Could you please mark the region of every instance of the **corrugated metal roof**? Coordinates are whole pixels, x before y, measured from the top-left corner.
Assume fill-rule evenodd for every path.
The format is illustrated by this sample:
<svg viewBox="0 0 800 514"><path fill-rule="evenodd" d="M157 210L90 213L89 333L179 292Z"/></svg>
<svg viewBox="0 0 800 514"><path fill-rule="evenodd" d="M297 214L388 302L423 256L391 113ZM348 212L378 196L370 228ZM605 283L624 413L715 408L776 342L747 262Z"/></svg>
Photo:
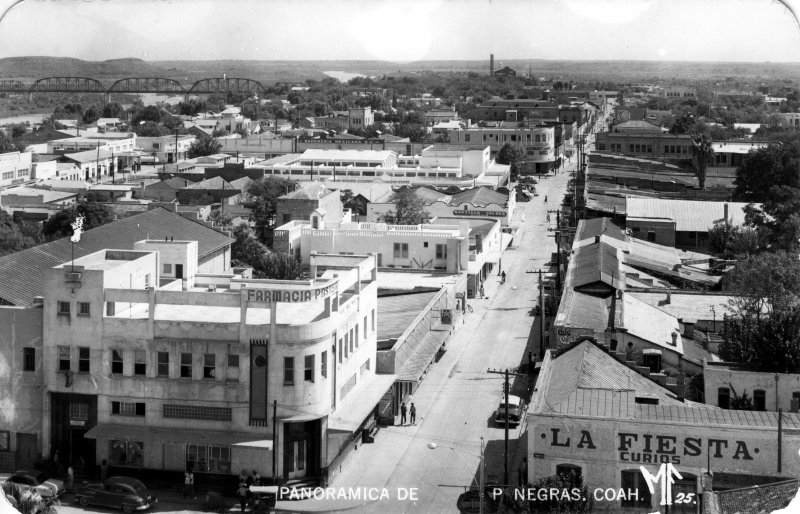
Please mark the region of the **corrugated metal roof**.
<svg viewBox="0 0 800 514"><path fill-rule="evenodd" d="M645 198L627 197L626 202L627 217L636 218L657 218L674 220L676 224L676 231L705 232L716 223L724 221L725 215L725 205L728 205L728 220L735 225L743 225L745 218L743 209L748 203L740 202L721 202L659 199L653 198Z"/></svg>
<svg viewBox="0 0 800 514"><path fill-rule="evenodd" d="M378 327L377 340L385 340L400 337L416 317L439 291L427 291L424 292L391 296L379 296L377 302Z"/></svg>
<svg viewBox="0 0 800 514"><path fill-rule="evenodd" d="M228 181L224 180L221 176L211 178L196 183L192 183L187 186L186 189L198 189L215 190L228 189L233 190L234 188Z"/></svg>
<svg viewBox="0 0 800 514"><path fill-rule="evenodd" d="M504 206L508 203L509 196L484 187L478 187L463 191L452 196L450 200L450 205L459 205L464 203L468 203L477 206L485 206L491 204L497 204Z"/></svg>
<svg viewBox="0 0 800 514"><path fill-rule="evenodd" d="M84 232L80 242L74 245L76 258L108 248L131 249L134 242L146 239L160 239L171 236L181 240L198 240L198 256L202 258L232 243L233 239L201 222L190 219L162 208L157 208L152 210L110 223ZM35 297L44 295L44 270L70 261L72 254L72 246L68 237L1 257L0 258L0 298L15 305L30 305Z"/></svg>
<svg viewBox="0 0 800 514"><path fill-rule="evenodd" d="M621 322L620 329L625 329L630 334L674 352L684 354L683 343L680 333L680 325L675 317L663 311L644 302L626 292L622 294L622 299L616 303L618 316ZM672 345L672 333L677 334L675 345Z"/></svg>
<svg viewBox="0 0 800 514"><path fill-rule="evenodd" d="M605 235L611 238L621 241L625 241L624 233L620 227L612 222L610 218L603 217L583 220L579 220L576 232L575 241L582 241L588 239L592 239L598 236Z"/></svg>
<svg viewBox="0 0 800 514"><path fill-rule="evenodd" d="M612 289L618 287L620 278L619 263L617 256L617 249L607 243L602 242L577 248L570 264L574 271L572 285L574 289L582 288L602 282Z"/></svg>

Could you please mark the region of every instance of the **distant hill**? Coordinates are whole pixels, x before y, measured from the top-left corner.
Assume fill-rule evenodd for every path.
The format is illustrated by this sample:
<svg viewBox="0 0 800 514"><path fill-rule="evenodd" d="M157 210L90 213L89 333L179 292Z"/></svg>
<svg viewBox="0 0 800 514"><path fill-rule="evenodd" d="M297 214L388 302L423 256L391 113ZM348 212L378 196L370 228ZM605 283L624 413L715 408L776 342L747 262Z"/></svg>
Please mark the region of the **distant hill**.
<svg viewBox="0 0 800 514"><path fill-rule="evenodd" d="M94 78L119 78L133 76L169 76L167 71L155 65L136 58L125 58L96 62L77 59L60 57L34 56L30 57L12 57L0 59L0 78L34 79L57 76L84 76Z"/></svg>
<svg viewBox="0 0 800 514"><path fill-rule="evenodd" d="M0 78L17 78L25 81L52 76L84 76L108 80L132 76L156 76L176 79L187 84L199 79L225 76L255 79L268 86L276 82L296 82L312 79L318 80L325 78L324 71L342 71L370 76L390 74L412 74L424 71L443 72L467 72L488 73L488 60L458 61L422 61L407 63L396 63L380 61L254 61L231 60L209 61L155 61L149 62L134 58L117 59L99 62L57 57L14 57L0 59ZM496 58L495 67L509 66L521 75L527 75L530 69L534 77L559 78L582 81L600 80L642 82L674 79L703 80L730 77L741 79L752 79L777 77L800 81L800 63L729 63L707 62L631 61L553 61L533 59L525 60L505 60Z"/></svg>

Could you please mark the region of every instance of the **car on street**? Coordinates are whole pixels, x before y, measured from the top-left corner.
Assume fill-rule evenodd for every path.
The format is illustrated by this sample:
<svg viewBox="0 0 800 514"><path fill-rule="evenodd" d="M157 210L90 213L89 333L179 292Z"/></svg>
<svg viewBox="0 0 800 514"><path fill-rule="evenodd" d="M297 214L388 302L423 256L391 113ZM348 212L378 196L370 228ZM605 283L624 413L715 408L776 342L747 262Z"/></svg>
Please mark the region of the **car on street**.
<svg viewBox="0 0 800 514"><path fill-rule="evenodd" d="M508 395L508 404L506 404L505 397L501 395L500 403L495 413L495 422L501 425L505 425L507 416L509 426L517 426L520 422L522 414L524 402L521 397L513 395Z"/></svg>
<svg viewBox="0 0 800 514"><path fill-rule="evenodd" d="M125 514L130 514L136 510L145 510L158 501L156 497L139 479L121 476L109 477L104 483L87 483L80 488L75 495L75 500L83 507L94 505L122 509Z"/></svg>
<svg viewBox="0 0 800 514"><path fill-rule="evenodd" d="M63 481L49 478L46 474L38 471L27 471L21 470L16 472L6 479L0 479L0 481L6 481L11 482L17 485L23 490L27 490L32 489L45 499L58 499L64 492L64 486Z"/></svg>

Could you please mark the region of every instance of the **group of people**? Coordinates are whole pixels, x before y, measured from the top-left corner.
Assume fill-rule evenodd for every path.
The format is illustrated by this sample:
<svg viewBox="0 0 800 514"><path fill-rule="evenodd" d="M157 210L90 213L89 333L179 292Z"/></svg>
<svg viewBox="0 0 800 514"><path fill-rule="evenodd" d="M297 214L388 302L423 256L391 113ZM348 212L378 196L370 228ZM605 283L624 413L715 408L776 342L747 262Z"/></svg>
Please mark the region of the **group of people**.
<svg viewBox="0 0 800 514"><path fill-rule="evenodd" d="M407 413L410 414L410 421L412 425L416 423L416 408L413 402L410 403L410 407L407 408L405 402L402 402L400 410L401 412L401 425L405 425L407 421Z"/></svg>
<svg viewBox="0 0 800 514"><path fill-rule="evenodd" d="M260 475L258 471L252 469L252 475L249 475L246 470L243 469L238 477L239 481L237 489L237 496L240 502L241 511L244 512L249 502L252 503L252 494L250 491L250 486L258 486L262 485Z"/></svg>

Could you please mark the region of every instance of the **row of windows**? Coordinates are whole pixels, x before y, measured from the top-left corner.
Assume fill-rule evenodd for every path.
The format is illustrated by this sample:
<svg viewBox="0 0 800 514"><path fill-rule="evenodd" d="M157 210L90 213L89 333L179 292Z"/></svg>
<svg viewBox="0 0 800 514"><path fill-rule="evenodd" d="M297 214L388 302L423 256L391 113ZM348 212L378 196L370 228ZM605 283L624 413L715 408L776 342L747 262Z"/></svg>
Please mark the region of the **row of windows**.
<svg viewBox="0 0 800 514"><path fill-rule="evenodd" d="M720 387L718 390L718 394L717 403L720 408L728 409L733 408L730 406L734 404L734 408L740 409L745 407L745 405L736 405L731 402L731 390L727 387ZM752 410L759 411L766 411L766 394L765 390L755 389L752 395ZM792 402L800 402L800 391L796 391L792 393ZM734 401L738 400L734 397Z"/></svg>
<svg viewBox="0 0 800 514"><path fill-rule="evenodd" d="M408 258L409 254L409 243L394 243L393 248L393 258ZM447 259L447 244L436 244L435 253L435 259ZM428 249L428 242L424 242L423 247Z"/></svg>
<svg viewBox="0 0 800 514"><path fill-rule="evenodd" d="M231 446L191 443L187 443L185 451L185 469L191 469L195 472L220 473L225 474L231 472ZM113 466L124 466L143 467L144 445L143 441L123 440L109 440L109 464Z"/></svg>
<svg viewBox="0 0 800 514"><path fill-rule="evenodd" d="M213 407L189 405L164 404L162 407L162 414L164 418L200 420L207 421L231 421L232 417L232 409L225 407ZM146 417L146 402L133 402L111 401L111 415L135 417Z"/></svg>
<svg viewBox="0 0 800 514"><path fill-rule="evenodd" d="M180 352L179 378L194 378L193 352ZM170 351L158 351L156 358L156 377L170 377ZM217 354L205 353L203 356L202 379L216 379ZM58 353L59 371L68 371L72 369L72 346L57 346ZM145 350L134 350L134 365L133 372L134 376L147 376L147 356ZM124 374L125 353L121 350L111 349L110 370L112 374ZM78 347L78 372L90 372L91 368L89 347ZM35 371L35 348L24 348L24 371ZM227 354L227 368L239 369L239 354Z"/></svg>

